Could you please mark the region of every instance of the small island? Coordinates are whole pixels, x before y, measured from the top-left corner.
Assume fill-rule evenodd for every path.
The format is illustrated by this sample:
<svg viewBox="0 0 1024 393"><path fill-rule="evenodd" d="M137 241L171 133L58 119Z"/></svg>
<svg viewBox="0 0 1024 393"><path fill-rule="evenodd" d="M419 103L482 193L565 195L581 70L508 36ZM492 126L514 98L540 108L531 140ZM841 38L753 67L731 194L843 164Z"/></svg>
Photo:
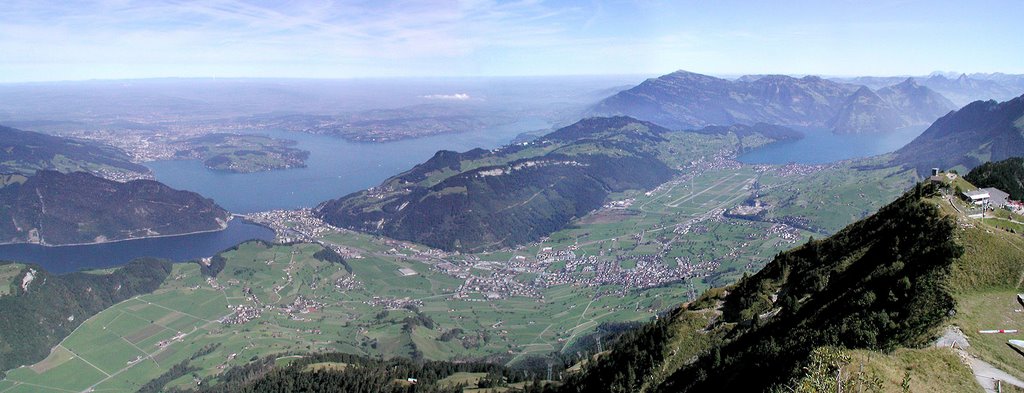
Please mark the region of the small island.
<svg viewBox="0 0 1024 393"><path fill-rule="evenodd" d="M310 152L293 147L298 143L290 140L277 139L261 135L246 135L215 133L196 137L177 142L178 148L174 155L175 159L201 159L206 167L215 170L239 173L249 173L273 170L305 167L305 161L309 156Z"/></svg>

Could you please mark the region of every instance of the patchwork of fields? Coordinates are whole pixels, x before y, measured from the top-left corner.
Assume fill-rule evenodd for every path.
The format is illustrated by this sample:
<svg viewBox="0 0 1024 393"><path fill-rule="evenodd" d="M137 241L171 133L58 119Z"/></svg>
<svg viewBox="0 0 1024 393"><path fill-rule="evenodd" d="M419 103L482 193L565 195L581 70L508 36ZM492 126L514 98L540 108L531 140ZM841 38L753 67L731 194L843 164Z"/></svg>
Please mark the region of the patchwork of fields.
<svg viewBox="0 0 1024 393"><path fill-rule="evenodd" d="M426 358L449 359L497 354L549 353L581 333L589 332L602 321L644 320L654 315L647 309L655 299L664 298L664 304L674 304L685 300L671 295L680 293L679 289L663 288L628 297L591 300L595 290L563 287L547 291L545 300L514 298L493 302L475 302L452 299L445 295L460 283L417 262L371 257L351 262L355 279L363 284L346 290L335 285L350 274L339 264L320 261L311 256L322 247L308 244L266 247L258 243L248 243L226 255L229 264L216 280L206 281L195 264L177 264L170 279L155 293L127 300L91 318L53 350L49 358L35 365L11 370L0 386L4 392L133 391L179 362L190 359L208 345L220 345L210 353L195 357L192 364L202 367L200 378L265 355L293 351L338 351L387 356L411 356L418 350ZM260 314L238 325L220 322L235 318L238 305L250 306ZM403 320L418 314L433 319L434 328L414 324L407 329ZM421 305L395 309L374 300L374 296L402 304L406 297ZM404 276L397 271L401 267L414 269L418 275ZM191 374L173 382L182 385L194 383ZM444 340L440 336L455 329L465 332Z"/></svg>
<svg viewBox="0 0 1024 393"><path fill-rule="evenodd" d="M0 392L133 391L185 360L202 370L179 377L168 386L186 386L257 357L314 351L337 351L383 357L402 356L442 359L486 358L511 364L560 352L571 357L593 348L593 333L605 322L647 321L709 287L734 281L745 272L756 271L778 253L806 239L811 233L784 224L728 217L726 210L748 202L760 190L793 182L801 177L760 168L720 166L690 172L652 191L614 195L610 204L539 243L496 252L424 258L421 246L346 231L327 233L319 241L360 251L362 258L347 259L351 269L313 256L324 248L317 244L267 245L249 242L223 254L227 265L214 280L201 274L198 264L179 264L158 291L122 302L89 319L38 364L11 370L0 384ZM537 296L521 296L477 290L470 283L499 283L503 280L534 289ZM681 277L645 286L646 271L673 272ZM438 267L439 263L464 268L459 276ZM618 284L601 275L630 279ZM559 273L569 281L551 284Z"/></svg>

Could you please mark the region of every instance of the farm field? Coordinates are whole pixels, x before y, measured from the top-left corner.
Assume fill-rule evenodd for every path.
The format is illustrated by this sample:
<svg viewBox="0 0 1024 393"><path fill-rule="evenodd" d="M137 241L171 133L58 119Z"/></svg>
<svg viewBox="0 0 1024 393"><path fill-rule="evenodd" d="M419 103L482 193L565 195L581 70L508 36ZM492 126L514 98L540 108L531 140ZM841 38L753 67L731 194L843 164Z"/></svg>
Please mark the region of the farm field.
<svg viewBox="0 0 1024 393"><path fill-rule="evenodd" d="M430 359L487 359L512 365L559 355L583 357L597 349L596 335L611 324L649 320L713 286L727 284L763 266L777 253L803 241L812 233L785 224L732 217L726 211L749 202L758 191L794 182L796 175L780 173L778 168L714 165L687 173L651 191L614 195L608 206L582 218L543 241L513 249L477 254L429 254L423 246L347 231L331 231L318 238L319 243L267 244L254 241L222 253L226 265L215 278L204 276L197 263L177 264L167 281L156 292L119 303L88 320L38 364L11 370L0 384L0 392L41 391L132 391L184 361L202 370L178 376L168 386L189 386L230 368L270 354L286 360L295 353L336 351L389 358L396 356ZM357 250L360 256L346 259L346 265L315 256L327 246Z"/></svg>
<svg viewBox="0 0 1024 393"><path fill-rule="evenodd" d="M913 170L896 167L885 167L887 156L880 156L871 159L861 160L854 163L842 163L795 178L780 177L770 172L763 177L764 187L760 190L758 200L770 207L766 218L794 223L817 232L819 236L829 235L851 223L869 215L913 186L918 180Z"/></svg>
<svg viewBox="0 0 1024 393"><path fill-rule="evenodd" d="M565 287L551 288L544 300L517 298L488 302L451 299L446 295L460 283L418 262L393 258L371 257L353 261L351 274L340 264L321 261L312 256L322 246L309 244L264 246L260 243L248 243L224 254L228 264L216 279L205 278L196 264L176 264L169 280L157 291L117 304L88 320L38 364L11 370L3 382L4 391L132 391L186 359L203 370L177 379L171 385L185 386L228 368L270 354L316 351L335 351L386 356L420 356L433 359L453 359L504 354L511 358L532 353L550 353L590 332L603 321L647 320L654 315L653 302L665 305L680 303L679 288L662 288L627 297L592 299L596 290ZM419 274L403 277L397 269L410 268ZM360 282L352 288L337 284L347 279ZM432 322L407 322L421 318Z"/></svg>
<svg viewBox="0 0 1024 393"><path fill-rule="evenodd" d="M636 257L652 256L671 269L682 263L694 267L696 272L692 281L697 291L735 281L745 272L756 272L778 252L789 248L810 236L811 232L783 224L731 217L725 214L728 210L749 200L758 189L794 180L764 170L745 166L737 167L714 168L681 176L649 192L637 192L614 196L626 206L602 209L579 220L571 227L553 234L536 248L550 247L554 250L571 247L577 248L576 253L623 261L627 266L634 266Z"/></svg>
<svg viewBox="0 0 1024 393"><path fill-rule="evenodd" d="M0 265L0 296L10 293L11 289L11 284L19 284L12 281L24 268L24 264L10 263Z"/></svg>

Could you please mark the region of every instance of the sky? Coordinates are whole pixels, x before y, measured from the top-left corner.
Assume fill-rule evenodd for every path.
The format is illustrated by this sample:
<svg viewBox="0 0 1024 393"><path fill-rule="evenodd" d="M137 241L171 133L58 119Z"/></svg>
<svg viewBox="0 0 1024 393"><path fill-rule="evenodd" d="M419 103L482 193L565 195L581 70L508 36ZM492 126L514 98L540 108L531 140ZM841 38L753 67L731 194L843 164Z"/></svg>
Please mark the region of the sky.
<svg viewBox="0 0 1024 393"><path fill-rule="evenodd" d="M244 77L345 78L566 75L660 75L680 69L714 75L766 74L849 76L862 75L923 75L936 71L1024 73L1024 0L936 1L759 0L497 1L492 0L265 1L4 0L0 7L0 83L43 81L169 77Z"/></svg>

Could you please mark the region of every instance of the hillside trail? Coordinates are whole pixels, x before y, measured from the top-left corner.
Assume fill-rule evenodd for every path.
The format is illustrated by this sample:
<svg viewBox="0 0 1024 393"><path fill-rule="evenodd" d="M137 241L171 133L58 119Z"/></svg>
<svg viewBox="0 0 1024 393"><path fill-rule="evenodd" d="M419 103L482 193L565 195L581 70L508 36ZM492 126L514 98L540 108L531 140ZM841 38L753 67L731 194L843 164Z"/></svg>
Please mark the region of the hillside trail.
<svg viewBox="0 0 1024 393"><path fill-rule="evenodd" d="M1020 388L1024 388L1024 382L1017 378L988 363L967 354L961 350L958 350L958 353L967 360L974 374L976 379L986 392L997 392L997 381L1016 386Z"/></svg>
<svg viewBox="0 0 1024 393"><path fill-rule="evenodd" d="M1024 381L966 352L965 348L970 346L967 338L959 328L954 326L948 326L944 333L935 343L935 347L951 348L957 353L964 363L970 367L979 385L987 392L997 393L998 381L1016 386L1020 388L1024 388Z"/></svg>

